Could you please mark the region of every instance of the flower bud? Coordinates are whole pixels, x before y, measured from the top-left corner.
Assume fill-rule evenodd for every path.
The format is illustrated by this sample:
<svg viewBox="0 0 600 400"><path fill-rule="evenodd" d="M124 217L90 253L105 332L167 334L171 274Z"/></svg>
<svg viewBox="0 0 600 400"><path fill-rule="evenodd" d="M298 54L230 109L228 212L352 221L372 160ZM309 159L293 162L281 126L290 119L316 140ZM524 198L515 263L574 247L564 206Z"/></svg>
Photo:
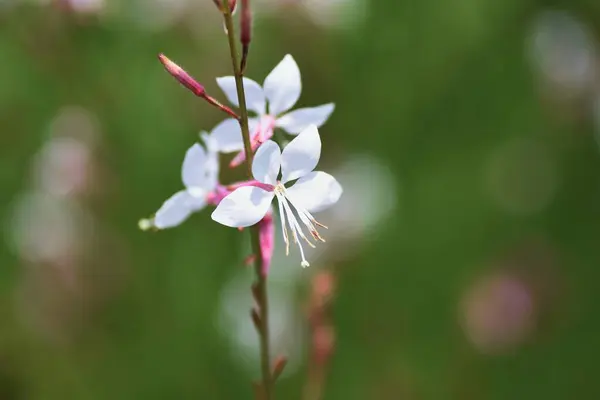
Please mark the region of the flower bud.
<svg viewBox="0 0 600 400"><path fill-rule="evenodd" d="M185 87L192 91L197 96L202 98L215 107L228 114L234 118L239 120L240 117L230 108L222 104L214 98L208 95L205 91L204 87L199 83L184 70L161 53L158 57L161 62L169 74L170 74Z"/></svg>
<svg viewBox="0 0 600 400"><path fill-rule="evenodd" d="M240 39L241 43L246 46L250 43L251 37L252 14L249 5L249 0L241 0L241 14L240 25L241 23Z"/></svg>
<svg viewBox="0 0 600 400"><path fill-rule="evenodd" d="M161 52L158 57L161 62L169 74L170 74L185 87L192 91L196 96L201 97L205 97L205 88L179 66L173 62L163 54Z"/></svg>
<svg viewBox="0 0 600 400"><path fill-rule="evenodd" d="M229 0L229 5L230 13L233 15L237 9L237 0Z"/></svg>
<svg viewBox="0 0 600 400"><path fill-rule="evenodd" d="M281 355L276 357L274 361L273 367L272 376L273 381L276 381L282 373L287 363L287 358Z"/></svg>
<svg viewBox="0 0 600 400"><path fill-rule="evenodd" d="M269 271L274 250L275 239L274 241L275 232L274 223L272 212L268 212L262 220L258 222L259 230L260 249L262 265L261 266L261 274L266 277Z"/></svg>
<svg viewBox="0 0 600 400"><path fill-rule="evenodd" d="M237 6L237 0L226 0L229 7L229 10L232 15L235 13ZM213 0L219 11L224 12L224 8L223 5L222 0Z"/></svg>
<svg viewBox="0 0 600 400"><path fill-rule="evenodd" d="M249 0L241 0L241 18L240 23L241 27L240 30L240 41L242 45L242 52L241 71L245 70L251 37L252 14L249 5Z"/></svg>

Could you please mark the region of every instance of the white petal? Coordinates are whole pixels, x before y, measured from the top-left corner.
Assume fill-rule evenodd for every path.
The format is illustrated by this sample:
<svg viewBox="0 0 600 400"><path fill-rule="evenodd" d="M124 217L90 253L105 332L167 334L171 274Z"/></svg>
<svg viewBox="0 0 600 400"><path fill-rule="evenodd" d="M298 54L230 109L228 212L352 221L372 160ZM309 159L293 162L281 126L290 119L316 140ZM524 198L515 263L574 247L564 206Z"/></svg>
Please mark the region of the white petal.
<svg viewBox="0 0 600 400"><path fill-rule="evenodd" d="M207 159L205 166L205 174L206 180L203 187L206 191L211 191L215 189L218 184L219 180L219 170L220 170L218 153L209 153Z"/></svg>
<svg viewBox="0 0 600 400"><path fill-rule="evenodd" d="M227 153L235 152L243 150L244 146L240 127L238 122L234 119L226 119L217 125L213 130L211 134L212 139L210 145L210 150L208 151ZM248 118L250 134L251 136L256 130L259 124L260 118Z"/></svg>
<svg viewBox="0 0 600 400"><path fill-rule="evenodd" d="M319 171L315 171L301 178L291 187L286 190L286 196L289 197L294 205L300 208L304 208L310 212L317 212L323 210L336 203L339 199L343 191L341 186L337 180L332 176L324 172Z"/></svg>
<svg viewBox="0 0 600 400"><path fill-rule="evenodd" d="M217 142L211 134L205 131L201 131L199 134L200 137L203 141L206 147L208 153L216 153L219 151Z"/></svg>
<svg viewBox="0 0 600 400"><path fill-rule="evenodd" d="M200 131L200 136L204 142L207 150L207 160L204 167L206 180L202 187L207 191L211 191L218 185L219 169L220 169L219 165L218 146L215 139L211 135L204 131Z"/></svg>
<svg viewBox="0 0 600 400"><path fill-rule="evenodd" d="M191 211L194 212L198 211L205 207L207 203L206 199L208 191L201 188L191 188L187 190L188 194L187 204Z"/></svg>
<svg viewBox="0 0 600 400"><path fill-rule="evenodd" d="M284 183L301 177L311 172L316 166L320 158L321 144L319 133L315 125L311 125L290 142L283 150L281 159L282 179Z"/></svg>
<svg viewBox="0 0 600 400"><path fill-rule="evenodd" d="M213 191L217 186L219 182L219 164L218 157L214 155L209 155L209 158L206 164L206 180L204 186L201 188L207 191Z"/></svg>
<svg viewBox="0 0 600 400"><path fill-rule="evenodd" d="M248 78L243 77L243 81L246 99L247 108L259 114L264 114L266 105L265 96L262 87L256 82ZM234 76L227 76L225 77L216 78L218 84L225 94L228 99L234 106L239 107L239 103L237 95L237 91Z"/></svg>
<svg viewBox="0 0 600 400"><path fill-rule="evenodd" d="M271 72L264 81L264 92L269 102L269 114L275 116L288 110L294 105L300 96L301 90L301 81L299 68L292 56L288 54L282 60Z"/></svg>
<svg viewBox="0 0 600 400"><path fill-rule="evenodd" d="M217 147L218 151L225 153L240 151L243 147L243 143L241 131L238 121L232 119L227 119L218 124L213 130L211 134Z"/></svg>
<svg viewBox="0 0 600 400"><path fill-rule="evenodd" d="M291 134L297 134L311 125L315 125L318 127L325 123L333 111L335 107L333 103L327 104L315 107L305 108L298 109L288 113L277 119L276 125Z"/></svg>
<svg viewBox="0 0 600 400"><path fill-rule="evenodd" d="M188 218L192 211L190 207L190 195L185 191L179 191L163 203L160 209L156 213L154 219L154 223L157 228L162 229L173 227L178 225Z"/></svg>
<svg viewBox="0 0 600 400"><path fill-rule="evenodd" d="M205 185L207 178L206 166L208 159L207 155L203 147L196 143L187 150L182 167L182 181L186 187L202 187Z"/></svg>
<svg viewBox="0 0 600 400"><path fill-rule="evenodd" d="M254 178L259 181L267 184L276 185L281 163L281 151L278 145L274 141L268 140L259 147L256 153L253 161L252 170Z"/></svg>
<svg viewBox="0 0 600 400"><path fill-rule="evenodd" d="M268 192L260 188L250 186L246 186L237 189L223 199L211 215L212 219L221 224L231 227L247 227L255 224L263 218L267 212L274 196L274 192Z"/></svg>

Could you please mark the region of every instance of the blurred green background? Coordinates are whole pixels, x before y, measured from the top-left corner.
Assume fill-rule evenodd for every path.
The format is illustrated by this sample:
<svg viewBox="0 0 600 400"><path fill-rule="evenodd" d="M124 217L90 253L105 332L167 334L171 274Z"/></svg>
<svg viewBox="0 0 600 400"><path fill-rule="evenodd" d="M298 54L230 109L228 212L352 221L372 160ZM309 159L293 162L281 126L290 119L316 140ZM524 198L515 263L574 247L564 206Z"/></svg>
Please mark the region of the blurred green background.
<svg viewBox="0 0 600 400"><path fill-rule="evenodd" d="M293 313L295 322L283 332L297 357L277 384L277 399L320 398L306 389L311 377L311 332L306 310L314 277L324 271L335 278L335 294L328 306L329 325L335 332L335 348L323 371L322 399L591 399L600 397L595 370L600 354L600 232L599 75L600 3L588 0L428 0L419 2L391 0L256 0L254 32L247 75L260 83L287 52L294 55L304 78L300 107L336 102L336 111L322 129L323 165L329 171L358 158L367 171L352 193L379 191L376 195L347 200L348 209L335 220L344 231L351 216L382 211L348 240L341 239L303 271L294 256L275 259L272 304L285 303L283 321ZM136 221L153 213L167 197L181 188L180 168L185 150L197 140L200 129L210 130L225 117L191 95L166 74L155 56L161 51L188 70L216 97L225 101L213 78L232 74L222 24L211 0L0 1L0 214L4 237L0 244L0 399L251 399L250 380L256 378L254 338L222 317L226 296L247 296L245 283L226 290L238 278L249 284L252 275L241 263L248 254L247 235L211 222L207 209L177 228L157 233L140 232ZM244 172L223 170L223 181L240 179ZM247 324L250 299L236 308Z"/></svg>

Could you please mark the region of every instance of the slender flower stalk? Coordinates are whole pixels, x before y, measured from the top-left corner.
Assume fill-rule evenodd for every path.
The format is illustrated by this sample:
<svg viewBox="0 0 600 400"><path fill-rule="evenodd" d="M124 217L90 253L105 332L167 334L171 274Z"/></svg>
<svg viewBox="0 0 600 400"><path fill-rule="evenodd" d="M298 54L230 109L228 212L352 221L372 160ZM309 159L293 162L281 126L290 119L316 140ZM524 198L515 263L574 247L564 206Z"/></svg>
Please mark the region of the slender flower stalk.
<svg viewBox="0 0 600 400"><path fill-rule="evenodd" d="M258 308L258 313L254 319L260 339L261 366L262 376L262 387L260 391L265 400L272 400L272 388L273 382L270 361L270 349L267 288L266 283L267 275L263 272L259 225L253 225L250 230L253 251L255 255L254 261L257 280L253 287L253 292ZM248 178L253 180L252 165L252 149L246 103L241 65L237 51L235 34L232 14L229 6L232 0L224 0L223 14L227 33L239 104L240 114L239 122L241 128L245 152Z"/></svg>

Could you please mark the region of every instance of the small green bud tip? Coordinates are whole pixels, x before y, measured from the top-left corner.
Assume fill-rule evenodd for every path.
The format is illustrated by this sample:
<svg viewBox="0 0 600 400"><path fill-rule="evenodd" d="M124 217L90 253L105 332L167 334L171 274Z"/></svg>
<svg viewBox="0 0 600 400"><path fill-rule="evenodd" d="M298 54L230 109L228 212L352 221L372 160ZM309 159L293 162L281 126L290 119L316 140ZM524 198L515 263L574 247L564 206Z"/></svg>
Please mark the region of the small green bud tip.
<svg viewBox="0 0 600 400"><path fill-rule="evenodd" d="M152 219L141 219L140 221L139 219L138 225L139 229L143 231L148 231L154 228L154 224Z"/></svg>

